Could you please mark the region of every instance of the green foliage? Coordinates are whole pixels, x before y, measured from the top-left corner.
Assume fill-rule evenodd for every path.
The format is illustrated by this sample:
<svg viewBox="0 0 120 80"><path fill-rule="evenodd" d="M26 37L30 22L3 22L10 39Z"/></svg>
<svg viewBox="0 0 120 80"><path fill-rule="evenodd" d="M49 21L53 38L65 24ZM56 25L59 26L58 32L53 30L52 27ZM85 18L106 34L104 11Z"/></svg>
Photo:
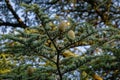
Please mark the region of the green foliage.
<svg viewBox="0 0 120 80"><path fill-rule="evenodd" d="M68 20L70 24L69 28L64 31L65 32L60 32L58 28L59 24L54 24L56 28L54 31L49 23L58 22L54 19L49 18L47 14L45 14L41 8L36 4L26 5L28 4L22 4L26 10L27 12L32 11L37 17L40 21L40 23L37 27L27 28L23 30L14 30L18 33L17 34L13 33L4 35L2 35L3 39L7 40L7 41L3 43L4 47L2 52L4 52L3 55L8 53L14 56L8 61L11 62L15 61L14 65L12 68L11 64L7 63L7 68L9 68L10 66L11 71L8 73L0 75L0 77L4 79L17 80L47 80L51 80L55 79L60 80L64 80L68 79L69 75L74 75L74 72L77 71L80 73L86 73L83 75L79 75L84 80L88 78L91 79L103 80L103 78L107 78L106 76L111 74L116 75L119 77L119 70L120 72L119 65L119 59L120 61L119 52L120 43L119 45L120 34L120 31L112 26L105 27L101 28L95 28L92 24L85 22L81 24L80 22L74 22L76 21L70 18ZM71 51L70 50L72 48L80 46L84 47L86 45L91 47L85 51L87 52L85 52L80 54L76 54L77 56L64 56L63 53L67 50ZM69 30L73 30L75 33L75 39L73 40L69 40L66 36ZM6 59L3 57L0 65L4 64ZM70 79L77 79L78 76L76 77L71 77ZM97 76L96 73L100 74L100 76ZM74 54L76 53L75 52L70 51ZM4 67L0 66L0 69Z"/></svg>

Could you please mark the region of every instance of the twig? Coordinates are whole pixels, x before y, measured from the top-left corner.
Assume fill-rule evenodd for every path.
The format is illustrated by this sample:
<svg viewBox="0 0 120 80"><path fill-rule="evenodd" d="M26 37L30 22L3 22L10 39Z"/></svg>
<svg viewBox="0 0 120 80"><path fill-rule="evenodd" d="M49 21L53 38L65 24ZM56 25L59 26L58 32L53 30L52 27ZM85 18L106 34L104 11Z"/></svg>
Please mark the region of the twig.
<svg viewBox="0 0 120 80"><path fill-rule="evenodd" d="M17 20L19 24L19 26L20 24L22 28L24 28L29 27L25 24L24 23L14 10L12 6L11 5L9 0L5 0L6 4L8 8Z"/></svg>

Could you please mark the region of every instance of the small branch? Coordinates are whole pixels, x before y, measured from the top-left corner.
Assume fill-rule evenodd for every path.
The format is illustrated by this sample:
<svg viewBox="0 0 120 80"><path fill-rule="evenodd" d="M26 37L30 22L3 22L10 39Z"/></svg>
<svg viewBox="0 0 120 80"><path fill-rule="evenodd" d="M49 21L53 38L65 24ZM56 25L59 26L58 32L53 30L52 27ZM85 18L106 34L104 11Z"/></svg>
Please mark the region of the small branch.
<svg viewBox="0 0 120 80"><path fill-rule="evenodd" d="M57 52L57 63L56 64L59 76L60 80L62 80L62 75L60 69L60 65L59 67L60 63L59 65L60 58L59 60L60 52L58 48L53 40L48 32L49 31L45 28L46 24L48 23L44 23L44 22L43 20L41 24L44 26L44 27L43 27L45 31L46 34L54 46ZM36 12L36 14L37 14L37 13ZM38 14L38 16L39 16L39 15Z"/></svg>
<svg viewBox="0 0 120 80"><path fill-rule="evenodd" d="M25 24L24 23L21 19L16 13L11 5L9 0L5 0L6 4L8 8L17 20L19 24L20 25L24 28L29 27Z"/></svg>
<svg viewBox="0 0 120 80"><path fill-rule="evenodd" d="M59 64L60 66L59 61L60 51L58 49L56 45L50 36L48 32L45 27L43 27L47 35L53 44L57 52L57 63L56 64L59 76L60 80L62 80L62 75L60 69L60 68ZM42 22L43 26L45 26L44 23L43 24Z"/></svg>
<svg viewBox="0 0 120 80"><path fill-rule="evenodd" d="M43 25L43 28L44 28L45 32L48 37L53 45L55 47L57 54L57 62L56 61L57 71L58 71L59 76L60 80L62 80L62 75L60 70L60 64L59 61L60 61L59 55L60 56L60 52L62 52L58 48L53 40L50 35L47 29L45 28L47 23L48 24L48 21L50 21L50 20L48 20L50 18L46 17L46 15L41 12L40 12L40 8L38 6L35 7L36 11L34 11L38 17L40 18L42 26ZM38 13L40 13L38 14ZM42 11L42 10L41 10ZM46 21L47 20L47 21Z"/></svg>
<svg viewBox="0 0 120 80"><path fill-rule="evenodd" d="M48 60L49 60L55 64L56 64L56 62L48 57L44 55L40 54L39 55L47 59ZM34 50L36 49L30 48L36 53L38 53L38 51Z"/></svg>
<svg viewBox="0 0 120 80"><path fill-rule="evenodd" d="M6 22L2 22L1 24L0 22L0 26L11 26L15 28L17 27L26 28L18 23L14 23Z"/></svg>
<svg viewBox="0 0 120 80"><path fill-rule="evenodd" d="M73 45L78 42L80 42L80 41L85 39L95 33L94 31L93 33L91 33L85 36L79 40L78 41L74 41L62 48L60 51L62 51L66 48L67 48Z"/></svg>
<svg viewBox="0 0 120 80"><path fill-rule="evenodd" d="M60 80L62 80L62 74L60 70L60 65L59 60L60 62L59 58L60 54L58 51L57 58L57 65L56 63L57 69L59 74Z"/></svg>

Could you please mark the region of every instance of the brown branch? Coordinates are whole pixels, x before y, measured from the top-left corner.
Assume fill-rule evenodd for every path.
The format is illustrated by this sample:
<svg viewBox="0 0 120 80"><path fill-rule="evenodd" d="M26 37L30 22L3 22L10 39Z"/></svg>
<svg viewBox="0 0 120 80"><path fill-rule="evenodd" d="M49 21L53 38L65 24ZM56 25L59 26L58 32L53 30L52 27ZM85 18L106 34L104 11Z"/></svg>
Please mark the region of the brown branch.
<svg viewBox="0 0 120 80"><path fill-rule="evenodd" d="M22 28L24 28L29 27L25 24L24 23L14 10L12 6L11 5L9 0L5 0L6 4L8 8L17 20L19 24L19 26L20 24Z"/></svg>
<svg viewBox="0 0 120 80"><path fill-rule="evenodd" d="M43 27L47 35L51 41L55 48L57 52L57 64L56 62L57 69L59 76L60 80L62 80L62 76L59 64L60 64L60 52L55 43L52 39L49 33L48 34L48 29L47 31L45 27ZM47 25L43 25L45 24L42 22L43 26L45 26Z"/></svg>
<svg viewBox="0 0 120 80"><path fill-rule="evenodd" d="M6 22L2 22L1 24L0 22L0 26L11 26L15 28L17 27L26 28L24 27L18 23L14 23Z"/></svg>
<svg viewBox="0 0 120 80"><path fill-rule="evenodd" d="M99 9L100 5L104 4L102 2L99 6L98 3L96 1L92 0L93 1L87 0L83 0L85 1L90 4L91 4L92 7L95 11L101 18L101 22L102 20L105 24L108 23L108 19L109 15L105 12L109 12L110 7L111 3L111 0L108 2L104 2L108 5L109 3L109 6L104 8L107 10L103 11L100 11L100 7Z"/></svg>

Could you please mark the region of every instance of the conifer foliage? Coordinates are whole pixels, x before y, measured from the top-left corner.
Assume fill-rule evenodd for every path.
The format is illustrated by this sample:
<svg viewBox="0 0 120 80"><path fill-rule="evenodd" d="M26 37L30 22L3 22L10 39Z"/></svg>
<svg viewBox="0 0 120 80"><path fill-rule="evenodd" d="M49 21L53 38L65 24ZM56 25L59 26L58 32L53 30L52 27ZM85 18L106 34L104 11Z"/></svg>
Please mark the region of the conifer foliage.
<svg viewBox="0 0 120 80"><path fill-rule="evenodd" d="M39 21L39 25L33 27L27 27L23 29L15 29L13 33L1 35L2 37L0 40L3 41L1 49L0 60L0 79L17 80L80 80L87 80L91 79L95 80L114 79L120 79L120 67L119 69L120 61L119 63L120 57L120 31L119 29L112 26L97 28L92 24L87 22L77 22L73 19L70 17L65 20L65 21L58 17L51 18L45 13L44 9L43 9L36 4L21 4L23 8L24 8L26 12L32 12L36 16ZM89 46L89 48L84 52L80 51L76 48L79 48L80 46L84 47L85 46ZM76 4L75 3L76 0L72 0L72 3ZM73 50L77 49L77 51ZM106 23L107 25L107 20ZM25 26L24 24L23 27Z"/></svg>

